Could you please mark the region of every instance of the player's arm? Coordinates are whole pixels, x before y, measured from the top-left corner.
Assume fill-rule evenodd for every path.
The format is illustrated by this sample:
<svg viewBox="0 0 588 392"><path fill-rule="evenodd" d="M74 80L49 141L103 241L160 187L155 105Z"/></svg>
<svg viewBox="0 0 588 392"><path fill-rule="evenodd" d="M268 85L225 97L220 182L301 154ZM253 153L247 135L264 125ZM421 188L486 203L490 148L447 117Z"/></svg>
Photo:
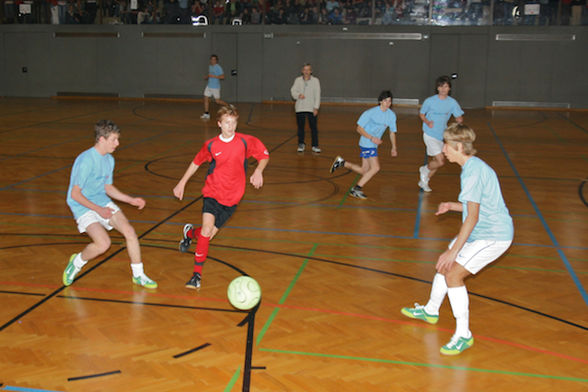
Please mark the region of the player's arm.
<svg viewBox="0 0 588 392"><path fill-rule="evenodd" d="M107 207L102 207L92 202L83 195L82 190L78 185L73 185L71 192L71 198L81 205L94 211L98 214L105 219L109 219L112 215L112 210Z"/></svg>
<svg viewBox="0 0 588 392"><path fill-rule="evenodd" d="M358 123L356 130L360 135L368 139L374 143L374 144L378 145L382 143L382 140L371 135L361 126Z"/></svg>
<svg viewBox="0 0 588 392"><path fill-rule="evenodd" d="M104 187L107 195L112 198L129 204L134 206L140 209L144 208L145 204L146 204L145 200L139 197L133 197L124 193L119 190L112 184L106 184Z"/></svg>
<svg viewBox="0 0 588 392"><path fill-rule="evenodd" d="M303 99L304 99L304 96L302 94L302 85L297 81L300 79L296 78L291 88L291 95L294 100Z"/></svg>
<svg viewBox="0 0 588 392"><path fill-rule="evenodd" d="M269 157L265 158L258 161L258 164L254 172L250 178L250 183L257 189L261 188L263 185L263 172L269 161Z"/></svg>
<svg viewBox="0 0 588 392"><path fill-rule="evenodd" d="M467 209L468 213L466 219L465 219L455 240L452 247L441 254L436 265L436 270L443 275L449 271L456 259L459 252L466 242L472 232L478 221L479 217L480 204L475 202L467 201Z"/></svg>
<svg viewBox="0 0 588 392"><path fill-rule="evenodd" d="M433 126L433 121L431 121L427 119L425 114L423 113L419 113L419 116L423 123L424 123L430 128L434 127Z"/></svg>
<svg viewBox="0 0 588 392"><path fill-rule="evenodd" d="M392 157L396 157L398 155L397 151L396 136L396 132L394 132L390 131L390 138L392 147L391 151L391 155Z"/></svg>
<svg viewBox="0 0 588 392"><path fill-rule="evenodd" d="M321 99L321 95L320 80L319 82L317 78L317 88L315 92L315 102L313 110L313 114L315 117L319 114L318 113L320 107Z"/></svg>
<svg viewBox="0 0 588 392"><path fill-rule="evenodd" d="M438 211L434 214L436 215L440 215L450 211L462 212L463 211L463 207L462 203L454 202L441 202L438 207Z"/></svg>
<svg viewBox="0 0 588 392"><path fill-rule="evenodd" d="M178 183L173 189L173 193L175 197L176 197L180 200L184 199L183 198L185 187L188 181L196 172L200 165L197 165L193 162L191 162L183 176Z"/></svg>

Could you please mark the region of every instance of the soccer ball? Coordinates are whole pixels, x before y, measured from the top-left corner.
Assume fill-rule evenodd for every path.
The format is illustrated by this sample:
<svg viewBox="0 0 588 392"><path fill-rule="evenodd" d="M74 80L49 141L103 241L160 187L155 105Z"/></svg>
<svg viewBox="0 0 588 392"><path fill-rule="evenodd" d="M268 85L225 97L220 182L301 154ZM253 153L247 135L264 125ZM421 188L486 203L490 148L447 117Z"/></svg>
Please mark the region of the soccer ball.
<svg viewBox="0 0 588 392"><path fill-rule="evenodd" d="M252 278L248 276L241 276L234 279L229 285L227 291L227 295L230 302L235 308L242 310L248 310L256 306L259 302L261 298L261 289L258 283Z"/></svg>

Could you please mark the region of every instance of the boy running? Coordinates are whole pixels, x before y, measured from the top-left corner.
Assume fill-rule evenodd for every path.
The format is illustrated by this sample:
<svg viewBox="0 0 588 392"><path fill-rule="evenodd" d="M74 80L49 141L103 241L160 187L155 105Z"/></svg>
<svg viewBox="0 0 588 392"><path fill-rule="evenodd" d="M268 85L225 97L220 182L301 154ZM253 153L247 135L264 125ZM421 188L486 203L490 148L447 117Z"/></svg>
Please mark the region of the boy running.
<svg viewBox="0 0 588 392"><path fill-rule="evenodd" d="M88 261L104 253L110 248L111 242L107 230L114 228L124 236L131 263L133 283L148 288L157 288L157 283L145 275L142 262L139 241L134 229L118 206L110 199L112 198L132 205L142 210L146 203L142 198L130 196L119 191L113 184L114 159L111 155L119 145L120 130L112 121L102 120L95 125L95 146L81 153L76 159L72 169L67 196L67 203L73 213L80 233L86 232L92 241L80 252L71 256L62 277L63 284L67 286L71 285L76 275Z"/></svg>
<svg viewBox="0 0 588 392"><path fill-rule="evenodd" d="M190 164L182 178L174 188L173 193L178 199L182 200L187 182L204 162L210 162L203 189L202 224L200 228L194 229L192 224L185 224L183 231L183 239L180 243L180 251L184 252L188 250L193 239L197 239L193 275L185 286L192 289L197 289L201 286L202 269L208 253L209 242L232 215L243 196L246 184L247 159L253 157L259 162L249 181L257 190L263 186L263 172L269 160L269 154L266 148L260 140L253 136L236 132L238 117L237 109L232 105L221 107L217 114L217 123L221 131L220 135L205 142L201 149Z"/></svg>

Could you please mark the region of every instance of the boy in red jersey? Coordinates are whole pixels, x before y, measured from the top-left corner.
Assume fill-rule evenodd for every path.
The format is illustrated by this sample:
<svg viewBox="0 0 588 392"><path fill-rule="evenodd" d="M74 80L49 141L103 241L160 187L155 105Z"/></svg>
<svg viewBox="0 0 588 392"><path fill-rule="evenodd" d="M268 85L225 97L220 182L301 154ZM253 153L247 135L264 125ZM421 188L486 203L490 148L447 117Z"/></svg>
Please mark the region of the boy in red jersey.
<svg viewBox="0 0 588 392"><path fill-rule="evenodd" d="M202 224L200 228L194 229L192 224L185 224L183 231L183 239L180 243L180 251L184 252L188 250L193 239L197 240L193 275L185 286L192 289L198 289L201 284L201 278L203 266L208 253L209 242L234 212L244 193L246 184L247 158L254 157L259 163L250 178L250 183L258 190L263 184L263 172L269 160L269 154L266 148L260 140L253 136L236 132L238 117L237 109L232 105L221 107L217 114L217 122L222 134L205 142L203 146L190 164L182 178L174 188L173 193L178 199L182 200L186 184L202 163L210 162L203 189Z"/></svg>

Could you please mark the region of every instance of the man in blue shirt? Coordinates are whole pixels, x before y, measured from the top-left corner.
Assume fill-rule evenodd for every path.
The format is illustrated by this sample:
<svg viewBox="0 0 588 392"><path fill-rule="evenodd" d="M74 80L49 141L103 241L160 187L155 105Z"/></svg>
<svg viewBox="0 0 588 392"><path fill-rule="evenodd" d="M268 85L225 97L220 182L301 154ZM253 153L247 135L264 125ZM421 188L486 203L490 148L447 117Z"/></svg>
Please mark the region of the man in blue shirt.
<svg viewBox="0 0 588 392"><path fill-rule="evenodd" d="M444 165L444 157L442 152L443 146L443 133L446 128L449 118L453 115L457 123L462 123L464 113L459 104L456 100L449 96L451 88L451 79L447 76L440 76L436 81L436 86L437 94L426 99L421 107L419 116L423 123L423 139L426 146L427 155L434 158L427 164L419 168L419 187L426 192L432 192L428 184L430 179L440 167Z"/></svg>
<svg viewBox="0 0 588 392"><path fill-rule="evenodd" d="M474 344L474 339L469 327L469 300L464 281L469 276L476 273L502 255L509 247L513 239L514 231L512 219L503 199L498 178L493 169L480 159L474 156L476 150L472 147L476 136L473 130L465 125L455 123L448 127L444 133L445 142L443 152L449 161L457 163L462 167L461 178L461 191L458 198L459 202L441 202L435 215L440 215L450 211L462 212L462 225L457 235L438 259L436 266L437 272L433 280L429 301L424 307L416 303L414 308L402 308L401 313L410 318L419 319L431 324L437 324L439 317L439 309L447 294L456 321L456 330L449 342L439 350L443 355L457 355Z"/></svg>
<svg viewBox="0 0 588 392"><path fill-rule="evenodd" d="M106 252L110 247L111 243L107 230L114 228L124 236L131 263L133 278L133 283L148 288L157 288L157 283L149 278L144 272L138 237L124 214L111 198L133 205L139 209L143 209L146 203L142 198L130 196L118 190L113 184L114 159L111 155L119 145L120 130L117 125L110 121L102 120L95 125L95 146L81 153L75 160L70 177L70 182L67 194L67 203L73 214L80 233L87 233L92 241L79 253L71 255L67 266L62 276L62 280L65 287L71 285L76 275L88 261Z"/></svg>
<svg viewBox="0 0 588 392"><path fill-rule="evenodd" d="M344 167L354 171L362 175L357 184L350 189L349 193L354 197L362 199L368 198L363 192L362 188L380 169L377 150L378 146L382 143L382 137L386 129L389 128L392 147L391 152L392 157L397 157L396 136L396 115L390 108L392 104L392 93L389 91L382 91L378 98L379 105L367 110L362 114L357 122L357 126L356 130L360 135L359 145L362 162L361 166L345 161L341 156L337 156L331 166L330 171L332 174L338 167Z"/></svg>
<svg viewBox="0 0 588 392"><path fill-rule="evenodd" d="M224 80L224 73L222 67L218 63L218 57L216 54L212 54L210 58L207 77L206 75L204 79L208 81L204 93L204 112L201 116L202 119L210 120L209 105L210 97L213 97L216 103L225 106L228 104L221 100L220 89L221 89L220 80Z"/></svg>

